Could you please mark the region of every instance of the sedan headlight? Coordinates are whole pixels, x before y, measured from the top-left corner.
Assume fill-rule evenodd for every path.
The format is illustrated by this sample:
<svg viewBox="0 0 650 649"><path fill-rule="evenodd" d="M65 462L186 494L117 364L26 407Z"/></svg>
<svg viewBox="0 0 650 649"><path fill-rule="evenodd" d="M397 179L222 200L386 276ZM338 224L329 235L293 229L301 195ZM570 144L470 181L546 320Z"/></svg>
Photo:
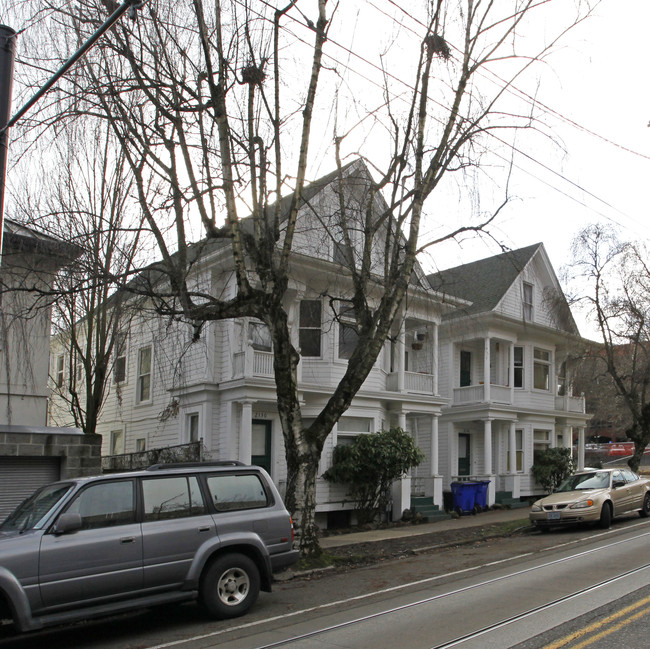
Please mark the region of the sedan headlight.
<svg viewBox="0 0 650 649"><path fill-rule="evenodd" d="M576 503L570 506L571 509L579 509L591 507L594 505L594 501L590 499L588 499Z"/></svg>
<svg viewBox="0 0 650 649"><path fill-rule="evenodd" d="M534 503L531 508L531 512L539 512L543 511L543 510L542 506L538 503Z"/></svg>

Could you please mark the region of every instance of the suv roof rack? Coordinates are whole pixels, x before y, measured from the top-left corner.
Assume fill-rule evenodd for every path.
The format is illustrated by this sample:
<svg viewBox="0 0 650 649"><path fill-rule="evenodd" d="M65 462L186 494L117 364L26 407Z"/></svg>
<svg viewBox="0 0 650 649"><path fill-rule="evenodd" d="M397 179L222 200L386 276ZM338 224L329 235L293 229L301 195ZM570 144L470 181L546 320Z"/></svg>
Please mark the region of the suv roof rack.
<svg viewBox="0 0 650 649"><path fill-rule="evenodd" d="M221 461L193 462L184 462L162 463L151 465L145 469L148 471L153 471L172 468L187 468L208 467L212 466L216 467L235 466L248 466L244 463L236 460L223 460Z"/></svg>

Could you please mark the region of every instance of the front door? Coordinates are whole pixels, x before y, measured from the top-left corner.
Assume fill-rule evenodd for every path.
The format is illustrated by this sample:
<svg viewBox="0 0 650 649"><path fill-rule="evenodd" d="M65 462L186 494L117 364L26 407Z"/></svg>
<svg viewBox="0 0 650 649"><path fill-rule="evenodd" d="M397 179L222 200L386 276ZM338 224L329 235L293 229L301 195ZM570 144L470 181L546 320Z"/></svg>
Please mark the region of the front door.
<svg viewBox="0 0 650 649"><path fill-rule="evenodd" d="M271 442L272 422L264 420L252 420L252 448L251 463L264 468L270 475L271 471Z"/></svg>
<svg viewBox="0 0 650 649"><path fill-rule="evenodd" d="M460 433L458 436L458 476L466 476L470 475L470 434L464 433Z"/></svg>

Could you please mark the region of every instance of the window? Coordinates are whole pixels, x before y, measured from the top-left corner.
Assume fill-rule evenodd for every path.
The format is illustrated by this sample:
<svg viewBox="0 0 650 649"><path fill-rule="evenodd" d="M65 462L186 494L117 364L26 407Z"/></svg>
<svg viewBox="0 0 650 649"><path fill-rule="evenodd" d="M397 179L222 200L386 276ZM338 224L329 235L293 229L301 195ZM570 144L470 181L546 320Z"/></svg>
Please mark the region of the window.
<svg viewBox="0 0 650 649"><path fill-rule="evenodd" d="M193 413L187 416L187 441L191 443L194 442L198 442L199 438L199 423L200 421L198 413Z"/></svg>
<svg viewBox="0 0 650 649"><path fill-rule="evenodd" d="M550 387L550 367L551 355L549 351L536 348L534 350L534 389L549 391Z"/></svg>
<svg viewBox="0 0 650 649"><path fill-rule="evenodd" d="M551 444L551 430L533 430L533 436L534 462L537 458L536 457L539 452L547 450Z"/></svg>
<svg viewBox="0 0 650 649"><path fill-rule="evenodd" d="M73 513L78 513L82 516L82 529L90 529L121 525L135 522L134 493L134 484L132 480L122 480L124 481L106 482L92 484L82 491L73 501L67 511Z"/></svg>
<svg viewBox="0 0 650 649"><path fill-rule="evenodd" d="M321 321L322 304L320 300L301 300L300 305L299 336L299 345L302 357L321 357L322 353L321 348Z"/></svg>
<svg viewBox="0 0 650 649"><path fill-rule="evenodd" d="M127 333L120 333L116 335L115 348L115 358L113 370L113 383L122 383L126 381L127 357Z"/></svg>
<svg viewBox="0 0 650 649"><path fill-rule="evenodd" d="M339 314L339 328L338 359L349 359L356 348L358 341L358 334L353 306L348 302L341 302Z"/></svg>
<svg viewBox="0 0 650 649"><path fill-rule="evenodd" d="M523 472L523 430L519 429L520 430L515 430L515 447L516 461L515 472ZM507 456L508 468L511 471L511 463L510 450L508 450Z"/></svg>
<svg viewBox="0 0 650 649"><path fill-rule="evenodd" d="M523 319L526 321L533 321L533 285L525 282L523 284L523 295L522 299L523 305Z"/></svg>
<svg viewBox="0 0 650 649"><path fill-rule="evenodd" d="M524 388L524 348L519 346L514 346L514 388Z"/></svg>
<svg viewBox="0 0 650 649"><path fill-rule="evenodd" d="M268 497L265 489L258 476L253 474L244 474L242 475L221 475L208 477L207 482L212 501L217 511L230 511L266 507L268 503Z"/></svg>
<svg viewBox="0 0 650 649"><path fill-rule="evenodd" d="M124 453L124 430L117 430L110 433L110 455L117 455Z"/></svg>
<svg viewBox="0 0 650 649"><path fill-rule="evenodd" d="M152 358L152 347L148 346L139 349L138 354L138 370L136 396L137 403L151 401L151 380Z"/></svg>
<svg viewBox="0 0 650 649"><path fill-rule="evenodd" d="M54 376L55 387L62 388L64 384L65 366L65 356L62 354L58 354L55 359Z"/></svg>
<svg viewBox="0 0 650 649"><path fill-rule="evenodd" d="M471 352L463 350L461 350L460 355L460 387L465 387L471 385Z"/></svg>
<svg viewBox="0 0 650 649"><path fill-rule="evenodd" d="M248 333L249 331L249 341L254 350L268 352L272 352L272 341L270 332L266 324L259 322L249 322Z"/></svg>
<svg viewBox="0 0 650 649"><path fill-rule="evenodd" d="M144 521L165 520L204 514L205 508L198 482L197 477L178 476L143 480L142 487L144 506Z"/></svg>
<svg viewBox="0 0 650 649"><path fill-rule="evenodd" d="M136 439L136 444L135 448L136 452L142 452L146 451L146 438L140 438Z"/></svg>
<svg viewBox="0 0 650 649"><path fill-rule="evenodd" d="M373 419L365 417L349 417L341 417L337 423L337 443L342 444L351 443L354 437L360 434L371 433L373 429Z"/></svg>

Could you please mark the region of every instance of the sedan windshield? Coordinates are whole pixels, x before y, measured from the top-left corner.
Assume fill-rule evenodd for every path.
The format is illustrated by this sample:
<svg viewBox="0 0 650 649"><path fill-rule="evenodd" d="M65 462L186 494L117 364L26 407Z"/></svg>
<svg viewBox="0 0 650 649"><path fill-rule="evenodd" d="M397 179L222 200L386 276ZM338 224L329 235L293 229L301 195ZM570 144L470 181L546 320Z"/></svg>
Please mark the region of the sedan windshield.
<svg viewBox="0 0 650 649"><path fill-rule="evenodd" d="M37 491L17 507L12 514L10 514L0 526L0 531L13 531L18 530L22 532L26 530L36 528L50 510L66 495L73 485L72 483L60 483L46 486Z"/></svg>
<svg viewBox="0 0 650 649"><path fill-rule="evenodd" d="M586 490L608 488L610 479L610 472L596 472L573 475L568 478L558 487L557 492L566 492L578 490Z"/></svg>

